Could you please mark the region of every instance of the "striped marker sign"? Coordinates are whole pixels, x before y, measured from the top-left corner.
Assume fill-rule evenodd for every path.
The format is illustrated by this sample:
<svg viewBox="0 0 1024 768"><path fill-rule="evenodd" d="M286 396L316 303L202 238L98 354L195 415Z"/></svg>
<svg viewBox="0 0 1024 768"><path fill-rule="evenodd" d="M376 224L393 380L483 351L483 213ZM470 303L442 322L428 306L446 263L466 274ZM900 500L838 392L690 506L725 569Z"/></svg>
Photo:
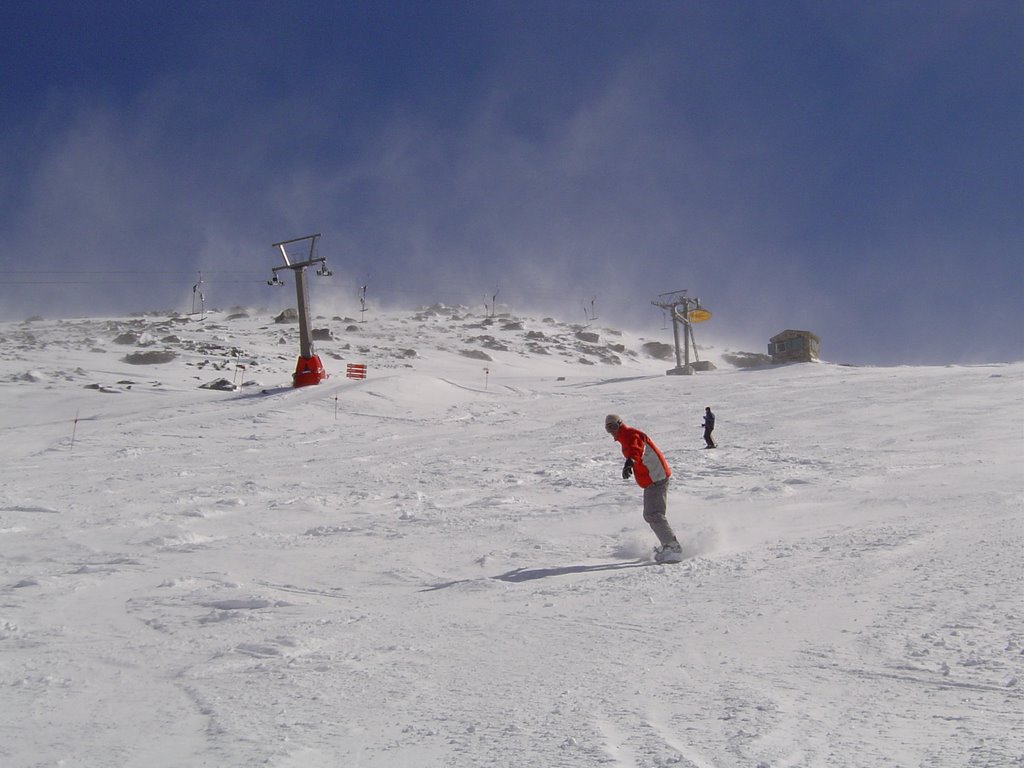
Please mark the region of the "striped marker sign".
<svg viewBox="0 0 1024 768"><path fill-rule="evenodd" d="M367 369L365 364L351 364L347 364L346 372L346 376L351 379L365 379Z"/></svg>

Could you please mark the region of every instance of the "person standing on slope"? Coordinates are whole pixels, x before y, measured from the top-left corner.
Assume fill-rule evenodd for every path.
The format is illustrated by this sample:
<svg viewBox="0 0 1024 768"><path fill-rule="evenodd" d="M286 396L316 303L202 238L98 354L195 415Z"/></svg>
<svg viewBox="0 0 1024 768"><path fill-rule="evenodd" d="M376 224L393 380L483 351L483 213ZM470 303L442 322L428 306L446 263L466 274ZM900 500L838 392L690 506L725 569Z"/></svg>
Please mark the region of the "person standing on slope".
<svg viewBox="0 0 1024 768"><path fill-rule="evenodd" d="M706 443L705 449L716 448L717 446L712 437L712 433L715 426L715 416L709 407L706 407L703 425L704 432L703 437Z"/></svg>
<svg viewBox="0 0 1024 768"><path fill-rule="evenodd" d="M621 447L625 462L622 471L622 479L628 479L632 476L643 491L643 517L658 538L661 546L655 548L655 561L659 563L679 563L682 559L681 547L666 517L667 505L667 495L671 470L663 455L646 434L639 430L626 425L618 415L610 414L605 418L605 429Z"/></svg>

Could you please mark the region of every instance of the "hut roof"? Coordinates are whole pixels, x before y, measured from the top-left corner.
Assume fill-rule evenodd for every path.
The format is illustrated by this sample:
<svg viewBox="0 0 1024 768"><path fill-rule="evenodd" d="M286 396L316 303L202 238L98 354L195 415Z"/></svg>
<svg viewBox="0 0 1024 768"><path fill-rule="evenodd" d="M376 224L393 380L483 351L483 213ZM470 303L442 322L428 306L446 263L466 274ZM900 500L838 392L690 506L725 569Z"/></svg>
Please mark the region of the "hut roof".
<svg viewBox="0 0 1024 768"><path fill-rule="evenodd" d="M771 337L770 341L773 342L795 337L810 337L820 344L820 338L815 334L809 331L801 330L785 330Z"/></svg>

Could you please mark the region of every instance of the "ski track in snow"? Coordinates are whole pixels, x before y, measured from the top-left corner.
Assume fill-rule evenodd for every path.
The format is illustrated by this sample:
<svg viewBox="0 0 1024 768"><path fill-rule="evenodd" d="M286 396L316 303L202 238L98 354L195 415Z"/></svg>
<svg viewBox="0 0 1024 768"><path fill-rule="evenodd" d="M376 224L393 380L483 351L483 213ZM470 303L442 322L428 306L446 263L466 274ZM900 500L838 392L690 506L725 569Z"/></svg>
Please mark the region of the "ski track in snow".
<svg viewBox="0 0 1024 768"><path fill-rule="evenodd" d="M212 355L210 366L121 366L101 321L4 326L0 339L0 381L5 403L0 494L0 764L7 766L356 766L363 768L514 766L745 768L896 766L998 768L1024 764L1024 575L1019 564L1024 536L1024 364L938 368L855 369L824 364L665 377L664 363L617 351L623 365L583 365L570 328L539 323L549 354L530 354L516 346L524 330L489 325L491 363L457 354L481 333L478 319L444 311L382 321L324 360L330 369L369 360L371 377L362 383L332 377L318 387L279 391L294 361L265 319L197 324L175 334L244 348L270 392L203 393L195 387L231 369ZM606 411L650 432L675 469L668 513L688 556L680 566L653 565L637 487L618 479L618 448L600 429ZM719 413L718 450L701 451L699 425L706 403ZM414 362L394 351L412 326L419 349ZM614 345L640 348L633 336L614 335ZM68 359L53 371L55 347ZM98 379L108 391L83 389ZM80 412L72 449L71 420Z"/></svg>

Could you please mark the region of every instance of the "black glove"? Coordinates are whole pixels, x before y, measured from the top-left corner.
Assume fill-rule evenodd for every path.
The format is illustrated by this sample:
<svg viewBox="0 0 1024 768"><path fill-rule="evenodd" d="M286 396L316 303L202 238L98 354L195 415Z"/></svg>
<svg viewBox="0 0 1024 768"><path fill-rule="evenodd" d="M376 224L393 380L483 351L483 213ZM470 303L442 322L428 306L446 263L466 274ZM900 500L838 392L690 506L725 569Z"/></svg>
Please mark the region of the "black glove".
<svg viewBox="0 0 1024 768"><path fill-rule="evenodd" d="M631 478L633 474L633 459L627 459L624 464L622 471L622 476L623 480Z"/></svg>

